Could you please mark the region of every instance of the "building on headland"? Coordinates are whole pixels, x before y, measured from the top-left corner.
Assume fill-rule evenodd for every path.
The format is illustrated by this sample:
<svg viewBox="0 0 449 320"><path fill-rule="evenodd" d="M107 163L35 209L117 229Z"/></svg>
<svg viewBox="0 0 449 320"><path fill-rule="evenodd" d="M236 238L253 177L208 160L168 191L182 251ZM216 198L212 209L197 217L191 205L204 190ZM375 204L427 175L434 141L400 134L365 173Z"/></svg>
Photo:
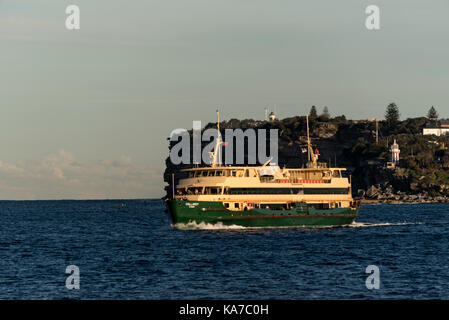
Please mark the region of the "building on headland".
<svg viewBox="0 0 449 320"><path fill-rule="evenodd" d="M266 108L264 109L265 113L265 121L269 121L272 122L276 120L277 119L276 115L277 114L273 111L268 114L268 108Z"/></svg>
<svg viewBox="0 0 449 320"><path fill-rule="evenodd" d="M391 149L391 161L396 164L400 163L399 162L399 157L400 151L399 146L396 141L396 139L394 139L394 143L392 145L390 151Z"/></svg>
<svg viewBox="0 0 449 320"><path fill-rule="evenodd" d="M449 136L449 121L447 120L441 120L435 123L430 123L423 128L423 135L428 135L445 136Z"/></svg>
<svg viewBox="0 0 449 320"><path fill-rule="evenodd" d="M399 164L400 156L400 151L399 146L396 141L396 139L394 139L394 141L390 149L391 155L391 162L387 162L387 168L392 169L393 169Z"/></svg>

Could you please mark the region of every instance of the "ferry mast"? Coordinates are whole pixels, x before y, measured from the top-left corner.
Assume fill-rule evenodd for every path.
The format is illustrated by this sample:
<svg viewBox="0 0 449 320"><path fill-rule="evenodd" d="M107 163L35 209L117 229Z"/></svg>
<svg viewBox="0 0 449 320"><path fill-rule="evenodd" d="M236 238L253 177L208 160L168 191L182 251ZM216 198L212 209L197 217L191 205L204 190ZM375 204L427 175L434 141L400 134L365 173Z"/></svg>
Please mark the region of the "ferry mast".
<svg viewBox="0 0 449 320"><path fill-rule="evenodd" d="M309 117L307 114L306 118L307 128L307 138L308 156L308 160L307 167L310 168L318 168L318 162L317 164L318 156L317 154L314 154L310 139L309 130Z"/></svg>
<svg viewBox="0 0 449 320"><path fill-rule="evenodd" d="M209 153L210 156L212 160L211 165L211 167L216 167L217 165L221 165L221 157L220 152L221 146L223 143L221 138L220 125L219 110L216 110L217 116L217 135L216 144L214 148L214 151Z"/></svg>

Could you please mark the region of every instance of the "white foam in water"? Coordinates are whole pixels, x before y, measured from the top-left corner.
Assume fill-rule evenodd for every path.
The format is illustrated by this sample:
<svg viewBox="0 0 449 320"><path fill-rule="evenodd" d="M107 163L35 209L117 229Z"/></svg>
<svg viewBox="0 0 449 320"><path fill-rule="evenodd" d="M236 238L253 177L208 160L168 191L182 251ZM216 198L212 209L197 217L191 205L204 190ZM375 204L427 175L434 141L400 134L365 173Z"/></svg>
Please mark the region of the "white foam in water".
<svg viewBox="0 0 449 320"><path fill-rule="evenodd" d="M190 222L186 224L184 223L179 223L172 225L174 227L181 230L217 230L238 229L245 229L247 228L243 226L233 225L225 225L221 222L215 223L216 224L207 223L203 222L199 223L195 222Z"/></svg>
<svg viewBox="0 0 449 320"><path fill-rule="evenodd" d="M377 223L359 222L353 222L350 224L345 226L348 227L357 228L370 227L389 226L411 225L418 224L423 224L418 222L416 223L408 222L390 223L386 222L382 223Z"/></svg>
<svg viewBox="0 0 449 320"><path fill-rule="evenodd" d="M412 225L417 224L423 224L421 223L404 222L396 223L390 223L386 222L382 223L357 222L353 222L350 224L345 225L329 226L317 226L313 227L309 226L297 226L275 227L247 227L236 225L225 225L221 222L216 223L214 224L202 222L201 223L193 222L186 223L188 224L182 223L172 224L171 226L177 229L182 230L233 230L256 229L269 229L274 228L278 229L283 228L304 228L308 229L337 228L345 227L358 228L388 226Z"/></svg>
<svg viewBox="0 0 449 320"><path fill-rule="evenodd" d="M248 227L236 225L225 225L221 222L213 224L203 222L199 223L193 222L186 223L188 224L183 223L171 224L171 226L180 230L249 230L272 229L316 229L335 228L339 228L344 227L349 225L320 226L308 226L304 225L286 226L275 226L253 227Z"/></svg>

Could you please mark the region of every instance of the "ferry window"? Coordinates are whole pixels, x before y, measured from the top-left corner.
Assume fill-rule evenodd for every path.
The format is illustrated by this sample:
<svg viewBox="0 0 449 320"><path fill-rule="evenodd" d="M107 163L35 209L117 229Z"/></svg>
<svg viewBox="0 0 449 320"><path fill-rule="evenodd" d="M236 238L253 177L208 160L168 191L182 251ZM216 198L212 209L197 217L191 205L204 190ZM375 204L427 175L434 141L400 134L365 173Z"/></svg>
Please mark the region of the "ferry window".
<svg viewBox="0 0 449 320"><path fill-rule="evenodd" d="M215 195L220 194L221 190L221 188L215 187L206 187L205 190L205 194L211 195Z"/></svg>
<svg viewBox="0 0 449 320"><path fill-rule="evenodd" d="M349 188L305 188L304 190L304 194L348 194L349 190Z"/></svg>
<svg viewBox="0 0 449 320"><path fill-rule="evenodd" d="M225 203L224 206L225 208L229 208L229 203Z"/></svg>
<svg viewBox="0 0 449 320"><path fill-rule="evenodd" d="M198 195L196 194L201 194L201 189L199 188L188 188L187 190L187 194L193 194Z"/></svg>
<svg viewBox="0 0 449 320"><path fill-rule="evenodd" d="M239 203L234 203L234 208L238 208L237 209L239 208Z"/></svg>
<svg viewBox="0 0 449 320"><path fill-rule="evenodd" d="M235 177L236 177L236 172L234 169L231 173L232 176Z"/></svg>

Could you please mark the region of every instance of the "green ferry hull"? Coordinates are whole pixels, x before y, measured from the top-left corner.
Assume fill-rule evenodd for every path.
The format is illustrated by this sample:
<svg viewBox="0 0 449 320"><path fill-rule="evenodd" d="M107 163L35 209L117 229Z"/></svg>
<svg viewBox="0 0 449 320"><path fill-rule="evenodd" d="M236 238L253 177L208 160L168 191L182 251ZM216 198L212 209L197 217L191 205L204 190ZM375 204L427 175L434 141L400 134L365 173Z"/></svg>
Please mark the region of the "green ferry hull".
<svg viewBox="0 0 449 320"><path fill-rule="evenodd" d="M318 210L314 208L308 208L300 207L287 210L254 209L246 211L232 211L225 208L221 202L197 201L173 200L169 200L168 205L171 217L174 224L186 224L194 222L198 224L202 223L213 224L221 223L226 226L236 225L246 227L317 227L340 226L351 224L358 216L358 208L339 208Z"/></svg>

